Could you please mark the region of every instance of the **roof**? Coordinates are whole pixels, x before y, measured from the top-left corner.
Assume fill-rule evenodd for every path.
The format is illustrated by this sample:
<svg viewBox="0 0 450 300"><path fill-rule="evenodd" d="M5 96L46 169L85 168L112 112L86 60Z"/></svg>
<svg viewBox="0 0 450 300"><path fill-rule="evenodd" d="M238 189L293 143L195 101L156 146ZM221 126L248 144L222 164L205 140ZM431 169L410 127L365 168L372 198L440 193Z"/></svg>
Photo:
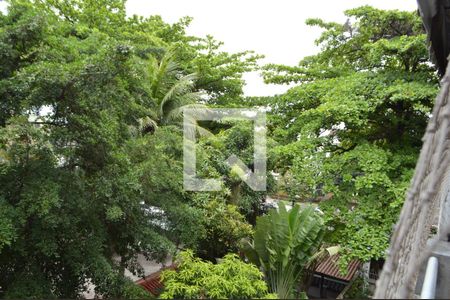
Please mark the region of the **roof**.
<svg viewBox="0 0 450 300"><path fill-rule="evenodd" d="M350 281L355 275L362 263L357 260L352 260L348 265L346 274L341 274L338 262L339 258L339 254L335 254L337 255L330 256L319 263L315 269L315 272L330 277L345 281Z"/></svg>
<svg viewBox="0 0 450 300"><path fill-rule="evenodd" d="M137 281L135 283L141 286L155 296L159 296L163 290L164 286L162 282L161 283L161 278L160 276L162 272L163 271L169 269L175 269L175 265L172 265L168 267L160 270L160 271L153 273L149 275L144 278Z"/></svg>

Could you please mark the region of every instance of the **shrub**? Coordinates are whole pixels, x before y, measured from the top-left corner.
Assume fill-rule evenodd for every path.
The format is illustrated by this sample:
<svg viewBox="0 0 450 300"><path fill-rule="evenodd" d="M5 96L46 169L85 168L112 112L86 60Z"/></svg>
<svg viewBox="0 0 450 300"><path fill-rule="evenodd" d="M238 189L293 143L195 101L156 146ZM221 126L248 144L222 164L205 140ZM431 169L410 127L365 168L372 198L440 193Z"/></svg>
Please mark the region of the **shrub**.
<svg viewBox="0 0 450 300"><path fill-rule="evenodd" d="M180 253L177 258L178 264L178 270L168 270L163 272L161 277L165 287L164 292L159 296L163 299L185 298L196 299L203 299L207 298L218 299L270 298L276 298L276 295L268 294L268 288L263 279L263 275L256 266L243 262L234 254L227 254L218 264L214 264L208 261L204 261L199 258L194 257L193 252L188 250Z"/></svg>

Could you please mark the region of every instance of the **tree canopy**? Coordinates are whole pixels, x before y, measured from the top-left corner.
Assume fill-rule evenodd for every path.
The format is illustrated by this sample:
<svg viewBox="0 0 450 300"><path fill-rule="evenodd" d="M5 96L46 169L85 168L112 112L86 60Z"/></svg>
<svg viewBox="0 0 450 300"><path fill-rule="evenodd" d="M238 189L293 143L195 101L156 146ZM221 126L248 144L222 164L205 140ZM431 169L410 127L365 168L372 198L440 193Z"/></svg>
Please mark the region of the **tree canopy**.
<svg viewBox="0 0 450 300"><path fill-rule="evenodd" d="M222 43L211 36L195 37L185 33L192 19L187 16L170 25L159 16L126 16L125 0L9 0L7 12L0 14L0 233L0 298L78 298L92 285L98 296L114 298L141 297L142 293L125 275L125 269L140 277L144 272L137 259L139 254L158 262L181 251L180 272L168 272L163 275L168 287L163 297L204 297L221 298L270 297L261 269L268 279L275 262L296 267L294 279L321 244L340 245L342 263L355 259L366 261L384 257L391 232L412 176L438 86L438 78L428 59L427 43L420 19L416 13L381 9L365 6L345 11L348 21L342 24L312 18L306 22L323 30L317 41L320 51L292 66L271 64L261 67L258 60L263 57L251 51L229 53L222 50ZM247 122L198 122L197 171L199 177L223 179L224 184L218 192L191 192L183 189L183 135L181 121L185 107L195 108L226 107L257 107L268 114L268 136L267 191L255 192L240 179L238 171L224 162L232 153L237 155L253 171L253 127ZM243 73L259 70L267 83L296 85L283 94L263 97L245 97ZM282 206L267 213L267 196L288 194L290 201L317 204L321 217L311 209L300 212L297 205L289 212ZM241 239L253 236L257 259L245 264L237 256Z"/></svg>
<svg viewBox="0 0 450 300"><path fill-rule="evenodd" d="M201 38L188 36L185 31L191 18L185 18L174 24L167 24L159 17L126 17L125 0L82 1L45 1L11 0L6 14L0 14L0 127L0 206L0 252L1 290L7 298L42 297L74 298L80 295L91 281L99 295L123 298L128 286L124 277L125 267L140 275L142 270L136 262L137 254L143 254L150 259L162 260L180 246L196 248L204 237L206 221L202 219L204 208L194 203L193 196L182 189L182 134L177 124L182 105L197 104L200 100L213 103L242 97L243 72L254 69L259 56L249 52L228 54L220 49L221 44L211 37ZM236 211L229 222L242 218L236 208L229 208Z"/></svg>
<svg viewBox="0 0 450 300"><path fill-rule="evenodd" d="M419 17L415 13L395 11L385 11L366 6L346 11L348 20L345 24L329 23L319 19L309 19L308 24L322 28L323 32L316 43L322 48L319 54L303 59L296 67L273 65L265 66L265 78L267 82L278 83L296 82L301 83L282 95L265 101L273 109L272 132L279 145L274 151L278 170L285 174L289 190L303 201L316 201L325 213L325 220L330 230L326 241L343 245L345 259L356 258L364 261L384 257L392 227L396 220L414 169L421 145L421 141L431 110L438 85L436 74L429 63L426 40Z"/></svg>

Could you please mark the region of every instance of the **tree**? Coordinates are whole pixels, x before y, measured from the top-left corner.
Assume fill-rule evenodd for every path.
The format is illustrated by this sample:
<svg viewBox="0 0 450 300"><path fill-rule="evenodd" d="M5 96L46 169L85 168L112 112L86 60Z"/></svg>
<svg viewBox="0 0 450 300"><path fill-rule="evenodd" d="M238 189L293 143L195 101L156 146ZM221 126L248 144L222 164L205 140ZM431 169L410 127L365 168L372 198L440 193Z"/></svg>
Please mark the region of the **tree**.
<svg viewBox="0 0 450 300"><path fill-rule="evenodd" d="M273 152L279 163L275 168L293 178L291 196L297 196L303 201L317 201L325 214L324 218L328 227L333 229L325 236L329 243L342 245L342 257L344 261L356 258L365 261L384 257L392 227L396 220L421 147L421 141L437 90L437 79L428 62L426 39L419 17L414 13L395 11L385 11L365 6L345 11L349 19L345 24L328 23L318 19L308 20L309 25L322 27L324 31L317 42L323 49L319 54L304 59L295 67L271 65L266 67L266 81L275 83L300 82L300 85L273 99L274 117L271 121L272 132L279 145Z"/></svg>
<svg viewBox="0 0 450 300"><path fill-rule="evenodd" d="M198 79L196 85L198 89L207 93L206 101L210 104L228 107L241 107L246 98L243 95L243 87L245 83L242 77L243 73L260 70L258 61L265 56L256 54L252 51L246 51L230 54L222 50L223 42L217 41L211 36L207 36L206 38L200 39L193 46L195 52L189 50L181 55L191 58L182 60L185 64L185 69L198 75Z"/></svg>
<svg viewBox="0 0 450 300"><path fill-rule="evenodd" d="M325 230L322 219L317 215L312 207L308 207L302 210L299 205L295 205L289 212L281 202L278 210L273 209L266 216L262 216L257 219L253 241L245 243L244 250L246 257L253 263L262 269L269 287L270 292L276 293L280 299L293 298L295 287L302 274L303 269L320 247Z"/></svg>
<svg viewBox="0 0 450 300"><path fill-rule="evenodd" d="M78 298L90 283L96 285L95 292L103 297L124 297L130 292L129 283L124 276L125 269L142 274L136 258L139 253L150 259L160 260L181 245L196 247L203 232L201 210L192 205L192 196L182 190L181 152L181 136L179 130L166 122L173 107L187 103L188 94L206 89L212 94L216 92L213 86L204 83L200 89L188 78L194 71L190 59L202 56L198 47L190 45L193 39L184 34L189 18L172 25L164 23L160 17L126 17L124 0L43 1L11 0L6 14L0 13L0 208L0 285L5 297ZM165 126L152 135L136 135L134 129L139 126L139 120L157 112L155 103L163 100L161 121ZM164 56L167 63L173 59L181 68L163 71L165 87L152 85ZM211 53L210 58L225 57L231 66L253 64L239 55ZM213 65L204 60L203 65L208 72L221 72ZM179 49L174 57L168 58L171 49ZM225 84L228 79L219 79L219 84ZM237 70L233 78L243 75Z"/></svg>
<svg viewBox="0 0 450 300"><path fill-rule="evenodd" d="M150 97L153 105L151 112L151 117L146 119L141 126L144 131L148 127L155 127L158 125L165 125L179 121L184 107L192 107L192 105L199 101L200 97L199 93L193 92L196 76L195 74L184 75L173 58L173 54L169 50L160 59L154 58L151 59L149 65Z"/></svg>
<svg viewBox="0 0 450 300"><path fill-rule="evenodd" d="M249 169L253 171L254 151L254 136L253 134L254 126L251 122L230 120L225 120L218 124L206 124L214 135L201 138L199 144L198 148L203 150L198 155L199 166L197 171L200 177L219 177L223 179L223 189L221 197L224 197L228 203L237 206L239 210L246 218L249 223L254 225L257 216L262 214L262 205L265 201L267 195L274 190L275 181L270 171L271 165L269 159L266 176L267 178L266 191L254 191L238 176L239 170L235 168L231 168L225 161L232 155L238 156ZM274 143L269 137L267 143L270 148Z"/></svg>
<svg viewBox="0 0 450 300"><path fill-rule="evenodd" d="M198 299L208 298L213 299L231 299L254 298L264 298L273 299L277 297L272 294L268 294L268 287L262 279L263 275L255 266L242 262L235 254L228 254L217 264L213 264L194 257L192 250L179 253L177 271L170 270L164 271L161 277L165 287L161 297L163 299L181 298Z"/></svg>
<svg viewBox="0 0 450 300"><path fill-rule="evenodd" d="M252 233L252 226L245 222L245 218L240 214L236 206L223 203L224 201L208 199L207 202L203 208L204 215L204 226L206 233L200 240L198 246L198 255L203 259L214 261L221 258L228 253L237 253L239 249L240 240L250 237Z"/></svg>

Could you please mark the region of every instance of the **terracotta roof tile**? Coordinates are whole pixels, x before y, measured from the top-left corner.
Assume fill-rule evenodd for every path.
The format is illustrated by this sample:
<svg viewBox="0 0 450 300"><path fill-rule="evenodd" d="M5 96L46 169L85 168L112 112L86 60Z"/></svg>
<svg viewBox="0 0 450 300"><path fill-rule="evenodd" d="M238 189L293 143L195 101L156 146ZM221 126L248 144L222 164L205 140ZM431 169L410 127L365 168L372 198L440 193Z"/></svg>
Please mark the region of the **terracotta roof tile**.
<svg viewBox="0 0 450 300"><path fill-rule="evenodd" d="M175 269L175 265L173 265L151 274L142 279L139 280L135 282L136 284L140 285L155 296L159 296L163 290L164 286L161 280L160 276L162 271L169 269Z"/></svg>
<svg viewBox="0 0 450 300"><path fill-rule="evenodd" d="M346 274L341 273L338 265L339 255L335 255L325 259L320 263L316 266L315 272L322 274L326 276L333 277L345 281L350 281L358 270L361 264L361 262L357 260L352 260L348 265Z"/></svg>

